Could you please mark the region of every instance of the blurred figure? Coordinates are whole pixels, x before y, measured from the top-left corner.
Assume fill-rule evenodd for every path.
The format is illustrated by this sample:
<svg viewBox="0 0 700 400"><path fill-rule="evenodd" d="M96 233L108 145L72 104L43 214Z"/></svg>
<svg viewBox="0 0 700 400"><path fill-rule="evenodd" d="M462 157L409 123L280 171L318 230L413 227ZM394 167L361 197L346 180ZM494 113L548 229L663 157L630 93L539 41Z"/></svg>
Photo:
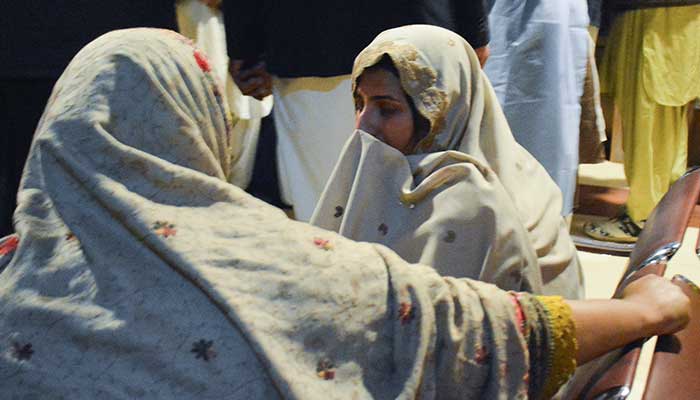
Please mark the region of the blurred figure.
<svg viewBox="0 0 700 400"><path fill-rule="evenodd" d="M491 81L516 140L542 164L563 193L563 206L560 214L566 216L572 214L578 164L579 127L581 112L580 100L582 94L589 48L587 7L585 0L491 0L489 23L491 27L491 57L484 70Z"/></svg>
<svg viewBox="0 0 700 400"><path fill-rule="evenodd" d="M159 0L143 2L124 1L58 0L50 2L25 2L4 8L0 16L0 45L4 58L0 66L0 119L2 123L0 137L0 237L12 231L12 215L16 202L16 194L22 170L35 128L56 80L79 49L98 36L114 29L143 26L176 29L174 0Z"/></svg>
<svg viewBox="0 0 700 400"><path fill-rule="evenodd" d="M295 218L308 221L340 152L354 125L354 110L350 84L350 74L354 56L380 32L388 28L417 23L442 26L458 33L477 49L483 63L488 55L488 28L483 0L469 2L449 0L415 1L396 0L380 2L365 0L350 2L294 1L223 2L228 37L241 38L228 43L232 73L243 93L260 98L274 92L275 106L273 112L278 138L277 154L283 198L294 207Z"/></svg>
<svg viewBox="0 0 700 400"><path fill-rule="evenodd" d="M630 189L625 213L606 222L588 224L585 228L586 233L595 239L619 242L635 242L646 218L673 182L685 173L687 166L688 135L687 104L700 95L700 47L697 42L700 35L700 0L673 1L618 1L613 4L621 13L614 22L601 66L601 84L603 92L611 93L619 110L622 123L625 172Z"/></svg>

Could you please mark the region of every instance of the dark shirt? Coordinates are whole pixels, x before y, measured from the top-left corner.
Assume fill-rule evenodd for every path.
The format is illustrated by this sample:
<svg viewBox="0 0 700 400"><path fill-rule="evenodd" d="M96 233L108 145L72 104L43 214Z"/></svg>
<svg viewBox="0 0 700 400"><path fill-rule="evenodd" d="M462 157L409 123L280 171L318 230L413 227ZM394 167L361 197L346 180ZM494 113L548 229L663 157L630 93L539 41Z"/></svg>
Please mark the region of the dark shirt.
<svg viewBox="0 0 700 400"><path fill-rule="evenodd" d="M430 24L444 27L462 35L475 49L488 43L488 18L483 0L301 0L224 0L223 5L229 55L233 59L256 60L265 59L270 72L282 77L323 76L350 74L355 56L381 32L387 29L412 24Z"/></svg>
<svg viewBox="0 0 700 400"><path fill-rule="evenodd" d="M0 52L2 59L0 66L0 78L55 78L60 75L74 55L85 45L100 35L115 29L135 27L154 27L176 29L174 0L149 0L145 1L131 0L55 0L51 1L23 1L11 2L12 6L4 7L0 16Z"/></svg>

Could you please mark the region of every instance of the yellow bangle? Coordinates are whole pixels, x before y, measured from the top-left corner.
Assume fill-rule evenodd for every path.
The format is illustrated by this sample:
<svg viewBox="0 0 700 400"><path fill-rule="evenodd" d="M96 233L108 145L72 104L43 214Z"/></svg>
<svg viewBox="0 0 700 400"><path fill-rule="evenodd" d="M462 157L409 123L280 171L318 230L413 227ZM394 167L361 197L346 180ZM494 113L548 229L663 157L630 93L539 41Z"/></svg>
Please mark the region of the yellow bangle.
<svg viewBox="0 0 700 400"><path fill-rule="evenodd" d="M575 355L577 354L578 346L575 335L576 331L570 306L559 296L536 296L536 298L541 304L547 313L550 330L551 338L550 342L552 346L549 359L549 373L543 386L542 394L542 398L550 398L555 395L561 386L567 382L576 368L576 360Z"/></svg>

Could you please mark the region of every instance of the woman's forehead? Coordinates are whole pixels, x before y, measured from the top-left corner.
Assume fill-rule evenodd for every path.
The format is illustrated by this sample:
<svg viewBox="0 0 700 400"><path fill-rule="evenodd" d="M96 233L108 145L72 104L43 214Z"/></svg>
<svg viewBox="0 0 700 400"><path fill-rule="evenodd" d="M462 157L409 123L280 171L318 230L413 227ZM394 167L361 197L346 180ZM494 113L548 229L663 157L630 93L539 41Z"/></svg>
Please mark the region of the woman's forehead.
<svg viewBox="0 0 700 400"><path fill-rule="evenodd" d="M356 92L360 92L367 95L382 93L399 94L403 97L406 97L398 77L392 73L382 68L368 68L358 78L358 84Z"/></svg>

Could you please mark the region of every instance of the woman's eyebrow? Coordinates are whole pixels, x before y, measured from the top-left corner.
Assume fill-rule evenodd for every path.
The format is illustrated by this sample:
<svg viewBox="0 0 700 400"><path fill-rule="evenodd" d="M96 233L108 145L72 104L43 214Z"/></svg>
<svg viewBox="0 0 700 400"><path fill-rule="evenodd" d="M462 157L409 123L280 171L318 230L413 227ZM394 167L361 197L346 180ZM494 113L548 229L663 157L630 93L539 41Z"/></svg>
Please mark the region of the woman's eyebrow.
<svg viewBox="0 0 700 400"><path fill-rule="evenodd" d="M374 101L381 100L390 100L398 102L400 102L400 100L390 95L376 95L370 97L370 100L376 100Z"/></svg>

